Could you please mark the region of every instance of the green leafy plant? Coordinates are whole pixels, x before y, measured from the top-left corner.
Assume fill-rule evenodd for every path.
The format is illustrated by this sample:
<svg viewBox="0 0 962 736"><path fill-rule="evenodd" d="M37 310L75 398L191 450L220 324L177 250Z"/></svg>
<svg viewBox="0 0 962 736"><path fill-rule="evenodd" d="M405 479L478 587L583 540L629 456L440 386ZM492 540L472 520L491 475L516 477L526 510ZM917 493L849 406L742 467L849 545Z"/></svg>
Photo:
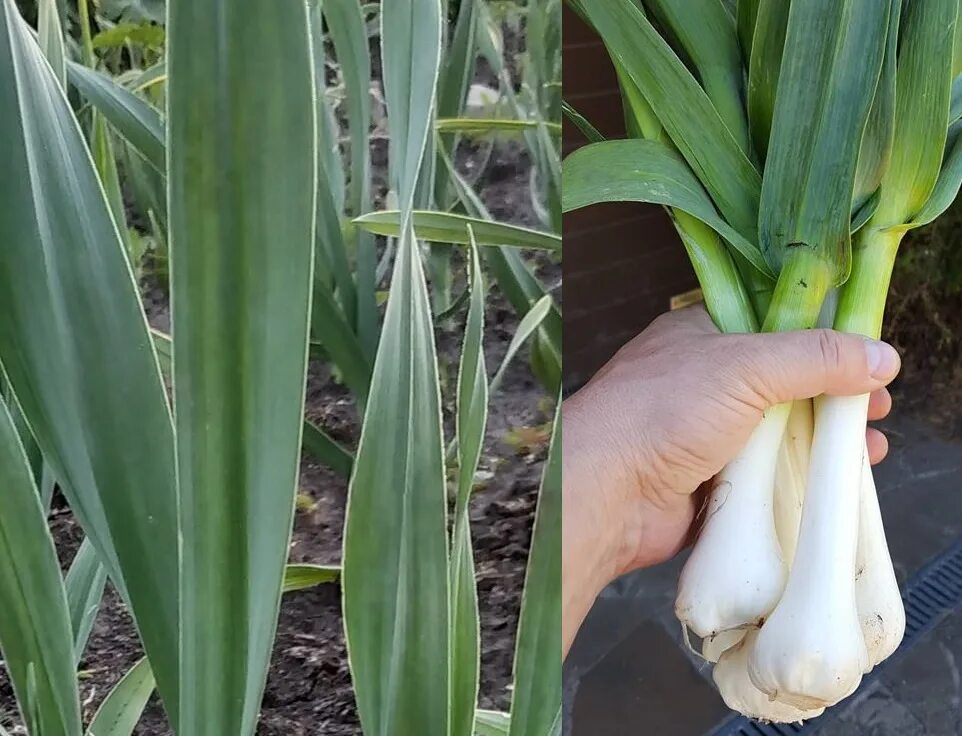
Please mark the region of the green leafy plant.
<svg viewBox="0 0 962 736"><path fill-rule="evenodd" d="M0 0L0 153L8 174L0 188L0 312L0 467L4 475L0 541L12 550L2 558L0 643L27 731L33 736L83 733L75 672L108 578L133 615L146 655L115 687L88 728L91 736L130 735L155 685L177 735L254 733L283 592L339 579L359 713L365 733L471 734L495 719L516 734L558 733L560 726L560 489L557 421L540 497L517 648L515 693L510 715L477 715L478 615L467 505L483 441L488 396L525 338L535 335L538 371L554 391L560 367L560 312L520 251L560 252L558 235L492 221L453 165L446 169L453 195L432 178L453 153L436 124L442 91L453 95L450 119L458 119L478 47L477 2L461 3L451 40L445 41L440 0L393 0L378 9L390 146L390 209L373 213L369 142L371 68L367 42L372 11L354 0L294 1L240 7L226 0L103 3L95 14L84 0L77 6L78 44L55 0L39 3L37 31L26 24L13 0ZM286 564L302 449L350 481L342 567ZM457 435L445 451L434 315L424 264L456 246L464 252L466 321L457 391ZM364 412L361 441L354 454L302 417L308 356L328 360ZM502 259L490 270L524 320L494 383L487 378L482 347L486 287L482 251ZM169 262L173 336L148 329L133 273L147 237ZM87 537L64 579L44 519L55 480ZM344 156L325 74L332 49L343 85L349 156ZM448 523L448 466L457 475L453 525ZM128 231L126 195L133 197L141 223ZM391 279L382 323L377 297L387 272ZM431 280L431 291L444 290L444 276Z"/></svg>

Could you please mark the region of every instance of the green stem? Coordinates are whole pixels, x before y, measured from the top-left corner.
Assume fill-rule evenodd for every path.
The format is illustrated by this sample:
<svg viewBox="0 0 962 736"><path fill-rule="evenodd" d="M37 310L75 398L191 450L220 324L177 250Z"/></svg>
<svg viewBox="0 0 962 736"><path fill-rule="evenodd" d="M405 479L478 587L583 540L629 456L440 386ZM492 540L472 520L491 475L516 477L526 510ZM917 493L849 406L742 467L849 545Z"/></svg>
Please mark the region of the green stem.
<svg viewBox="0 0 962 736"><path fill-rule="evenodd" d="M874 338L880 337L887 293L899 245L905 233L905 228L873 229L866 227L859 232L853 245L853 259L851 275L840 291L838 307L834 324L835 329Z"/></svg>
<svg viewBox="0 0 962 736"><path fill-rule="evenodd" d="M750 298L740 277L730 253L719 237L711 228L695 218L680 210L671 210L671 214L678 232L684 244L702 290L707 309L720 330L726 333L742 333L757 332L758 325Z"/></svg>
<svg viewBox="0 0 962 736"><path fill-rule="evenodd" d="M84 64L89 68L94 69L96 65L96 60L93 45L91 31L91 24L88 5L90 0L79 0L78 6Z"/></svg>
<svg viewBox="0 0 962 736"><path fill-rule="evenodd" d="M764 321L762 331L769 332L809 329L815 326L826 294L833 285L834 268L819 256L814 249L802 245L789 249L772 296L771 304Z"/></svg>

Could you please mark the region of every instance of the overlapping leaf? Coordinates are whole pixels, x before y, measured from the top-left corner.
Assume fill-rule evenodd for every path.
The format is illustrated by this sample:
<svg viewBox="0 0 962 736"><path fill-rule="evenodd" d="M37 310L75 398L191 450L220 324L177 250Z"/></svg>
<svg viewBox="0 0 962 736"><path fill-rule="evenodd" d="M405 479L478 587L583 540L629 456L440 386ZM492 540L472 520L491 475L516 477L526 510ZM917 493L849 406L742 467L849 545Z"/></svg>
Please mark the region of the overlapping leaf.
<svg viewBox="0 0 962 736"><path fill-rule="evenodd" d="M254 733L275 631L293 513L300 452L311 288L316 155L314 94L307 7L297 0L240 6L228 0L169 0L169 112L168 135L172 311L182 567L180 591L181 641L179 736Z"/></svg>

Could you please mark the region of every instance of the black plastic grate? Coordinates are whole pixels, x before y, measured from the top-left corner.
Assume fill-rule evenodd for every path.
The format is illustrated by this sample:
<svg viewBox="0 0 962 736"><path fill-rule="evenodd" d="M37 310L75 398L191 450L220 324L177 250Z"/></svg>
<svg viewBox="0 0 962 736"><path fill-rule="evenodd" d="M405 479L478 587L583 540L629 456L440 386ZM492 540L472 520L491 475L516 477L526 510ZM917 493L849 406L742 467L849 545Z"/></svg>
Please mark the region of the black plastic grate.
<svg viewBox="0 0 962 736"><path fill-rule="evenodd" d="M933 628L962 603L962 541L960 541L931 560L910 579L902 596L906 612L906 628L904 638L897 651L887 660L872 670L863 680L860 689L873 680L888 664L913 646L918 639ZM764 724L753 721L743 716L735 716L711 732L710 736L794 736L798 734L809 736L816 733L820 726L835 717L831 708L821 717L807 721L802 724Z"/></svg>

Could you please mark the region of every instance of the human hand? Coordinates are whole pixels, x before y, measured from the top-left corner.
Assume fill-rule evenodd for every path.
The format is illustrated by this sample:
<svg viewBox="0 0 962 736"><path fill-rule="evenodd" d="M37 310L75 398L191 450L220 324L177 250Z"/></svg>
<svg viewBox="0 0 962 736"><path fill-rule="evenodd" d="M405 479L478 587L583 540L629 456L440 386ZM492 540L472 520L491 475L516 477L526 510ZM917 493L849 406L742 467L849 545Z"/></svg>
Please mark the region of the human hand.
<svg viewBox="0 0 962 736"><path fill-rule="evenodd" d="M692 523L701 500L698 490L739 453L766 409L783 402L825 394L848 395L871 393L869 420L885 417L892 404L885 386L897 374L900 364L896 351L884 343L828 330L746 335L721 335L701 307L665 314L627 345L563 406L563 436L565 640L569 642L581 620L578 613L583 596L594 597L605 584L624 572L664 561L678 552L691 538ZM871 462L879 462L887 452L887 440L877 429L866 430Z"/></svg>

